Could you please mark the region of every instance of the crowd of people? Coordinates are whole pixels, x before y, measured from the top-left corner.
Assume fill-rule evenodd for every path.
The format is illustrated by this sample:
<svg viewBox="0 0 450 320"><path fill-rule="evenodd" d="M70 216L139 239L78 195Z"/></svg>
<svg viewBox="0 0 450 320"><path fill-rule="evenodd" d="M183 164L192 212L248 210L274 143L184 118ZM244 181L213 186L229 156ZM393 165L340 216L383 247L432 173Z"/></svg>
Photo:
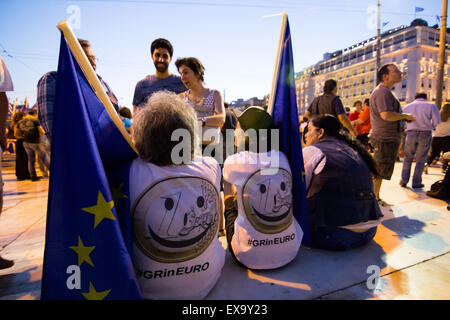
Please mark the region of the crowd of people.
<svg viewBox="0 0 450 320"><path fill-rule="evenodd" d="M354 102L354 111L348 115L337 93L337 82L331 78L325 82L323 94L314 99L303 117L303 151L310 240L305 241L302 228L294 217L292 195L293 178L287 155L277 149L273 140L277 135L271 117L264 108L250 107L238 116L227 108L219 91L204 86L205 68L196 57L178 58L175 63L180 76L169 73L169 65L173 56L173 47L168 40L159 38L152 42L150 50L156 73L147 76L136 84L133 99L133 110L118 106L114 93L102 78L97 76L136 146L139 154L130 167L130 189L131 213L134 237L132 258L140 288L146 299L203 299L220 279L226 256L217 236L225 235L231 255L240 266L251 269L275 269L285 266L295 258L302 244L327 250L347 250L367 244L374 238L382 217L380 206L389 205L379 197L382 181L391 179L403 133L406 129L401 187L407 186L414 157L416 162L412 183L412 188L423 188L422 174L441 151L449 151L450 105L446 104L440 114L435 104L426 101L426 95L419 93L414 101L403 109L390 89L402 79L402 74L395 64L384 65L378 72L378 85L366 100ZM16 140L16 173L18 179L37 180L35 165L36 152L48 170L57 76L56 71L45 73L38 83L37 114L15 112L10 129ZM187 133L189 149L182 148L184 163L174 161L173 151L180 142L172 140L173 131L182 129ZM96 67L96 59L89 41L78 39L94 71ZM435 198L450 194L450 178L447 174ZM256 135L245 134L241 145L237 131L248 132L252 130ZM2 266L8 267L8 260L1 259ZM427 153L432 145L433 151L427 160ZM3 91L13 90L8 86Z"/></svg>

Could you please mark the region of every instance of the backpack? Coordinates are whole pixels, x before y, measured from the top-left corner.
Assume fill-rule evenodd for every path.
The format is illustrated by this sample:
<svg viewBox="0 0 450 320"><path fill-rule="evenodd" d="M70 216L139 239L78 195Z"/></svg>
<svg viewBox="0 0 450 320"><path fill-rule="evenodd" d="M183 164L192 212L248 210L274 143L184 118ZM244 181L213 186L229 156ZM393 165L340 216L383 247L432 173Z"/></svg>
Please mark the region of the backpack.
<svg viewBox="0 0 450 320"><path fill-rule="evenodd" d="M33 143L37 143L39 140L40 134L36 122L31 119L27 118L26 118L22 120L21 119L17 125L20 132L23 137L25 142Z"/></svg>

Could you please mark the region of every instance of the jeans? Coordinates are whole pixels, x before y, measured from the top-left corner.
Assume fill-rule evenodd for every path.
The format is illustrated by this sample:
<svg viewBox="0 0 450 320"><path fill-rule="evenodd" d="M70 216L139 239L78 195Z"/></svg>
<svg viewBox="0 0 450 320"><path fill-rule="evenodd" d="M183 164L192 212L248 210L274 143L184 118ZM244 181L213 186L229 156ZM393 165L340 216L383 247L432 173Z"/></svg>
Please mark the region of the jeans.
<svg viewBox="0 0 450 320"><path fill-rule="evenodd" d="M425 164L427 158L427 154L430 148L432 139L432 135L431 131L408 131L407 133L404 150L405 157L403 162L403 166L401 176L401 182L407 184L410 178L411 166L415 156L416 162L413 176L412 181L412 186L418 186L422 184L422 175Z"/></svg>
<svg viewBox="0 0 450 320"><path fill-rule="evenodd" d="M37 177L36 173L35 164L36 152L49 171L50 163L50 157L48 153L48 146L47 148L45 137L41 136L39 143L34 143L24 142L23 144L26 152L28 156L28 169L30 173L31 178L35 178Z"/></svg>
<svg viewBox="0 0 450 320"><path fill-rule="evenodd" d="M336 227L319 227L311 234L312 242L312 247L328 250L342 251L352 249L366 244L370 242L374 237L378 228L376 227L371 228L364 232L355 232L344 228Z"/></svg>

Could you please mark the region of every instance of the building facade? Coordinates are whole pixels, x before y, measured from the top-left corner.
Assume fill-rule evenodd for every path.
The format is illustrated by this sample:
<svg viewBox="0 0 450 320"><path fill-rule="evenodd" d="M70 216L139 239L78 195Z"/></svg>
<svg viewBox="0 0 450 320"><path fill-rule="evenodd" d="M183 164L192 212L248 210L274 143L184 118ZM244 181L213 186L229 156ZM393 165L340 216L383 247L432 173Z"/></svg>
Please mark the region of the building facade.
<svg viewBox="0 0 450 320"><path fill-rule="evenodd" d="M363 100L369 97L371 92L376 86L376 36L350 47L331 53L324 54L324 59L315 65L308 67L296 74L296 85L297 101L300 115L304 114L314 98L323 93L324 82L328 79L336 79L338 87L338 93L345 107L352 107L355 100ZM439 30L425 26L402 26L383 33L381 39L381 54L380 65L387 63L395 63L404 74L404 80L394 86L393 91L403 105L412 101L416 93L420 91L427 93L429 100L436 100L436 86L440 32ZM442 99L443 103L450 102L450 82L449 78L450 68L450 57L448 53L450 46L450 36L447 31L446 38L446 49Z"/></svg>

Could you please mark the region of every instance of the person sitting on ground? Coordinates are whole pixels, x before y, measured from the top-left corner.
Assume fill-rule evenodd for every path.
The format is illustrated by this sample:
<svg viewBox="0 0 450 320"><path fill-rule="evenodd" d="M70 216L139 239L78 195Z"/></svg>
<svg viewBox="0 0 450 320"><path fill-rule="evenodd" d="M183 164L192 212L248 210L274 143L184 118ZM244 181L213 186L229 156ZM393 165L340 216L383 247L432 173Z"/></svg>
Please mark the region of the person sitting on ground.
<svg viewBox="0 0 450 320"><path fill-rule="evenodd" d="M376 165L372 157L368 152L357 140L353 139L343 130L341 125L335 117L330 115L321 116L311 118L306 135L306 146L303 151L309 220L312 242L312 246L330 250L346 250L363 245L371 241L375 235L382 214L375 196L371 174L377 175Z"/></svg>
<svg viewBox="0 0 450 320"><path fill-rule="evenodd" d="M37 181L41 178L37 177L35 166L36 154L38 154L48 171L50 167L50 157L47 151L48 149L45 133L41 126L37 117L37 112L34 110L30 110L28 115L19 121L15 129L15 136L22 136L24 141L23 145L28 157L28 169L32 181Z"/></svg>
<svg viewBox="0 0 450 320"><path fill-rule="evenodd" d="M225 160L223 173L225 200L225 222L228 247L233 257L242 265L251 269L272 269L281 267L292 261L298 253L303 235L303 231L293 215L292 202L292 176L290 166L286 155L271 147L272 125L272 120L270 116L263 108L255 107L249 107L239 118L240 127L249 134L250 129L256 130L253 138L251 132L246 145L245 150L230 156Z"/></svg>
<svg viewBox="0 0 450 320"><path fill-rule="evenodd" d="M139 155L130 166L130 188L131 214L134 238L133 253L133 261L142 295L147 299L203 299L213 287L220 277L225 258L225 252L218 239L221 171L216 160L210 157L194 157L196 116L194 110L175 94L163 90L153 94L142 109L134 116L132 136ZM185 133L182 141L186 148L181 151L184 162L177 158L179 154L173 151L181 142L171 140L172 134L178 128Z"/></svg>
<svg viewBox="0 0 450 320"><path fill-rule="evenodd" d="M450 151L450 103L446 103L442 108L440 112L441 122L436 128L433 132L433 135L431 147L431 151L427 159L426 164L424 168L424 173L428 175L428 167L432 164L434 160L440 157L441 153L445 153ZM442 172L446 172L448 164L448 160L444 158L442 160Z"/></svg>
<svg viewBox="0 0 450 320"><path fill-rule="evenodd" d="M450 202L450 170L447 170L443 180L440 180L432 184L430 190L426 192L426 195L435 198ZM449 162L450 158L450 152L447 152L443 154L443 159ZM446 208L450 210L450 205Z"/></svg>
<svg viewBox="0 0 450 320"><path fill-rule="evenodd" d="M125 129L130 133L131 133L132 119L131 121L132 116L131 111L129 108L125 107L121 107L119 110L119 116L125 126Z"/></svg>

